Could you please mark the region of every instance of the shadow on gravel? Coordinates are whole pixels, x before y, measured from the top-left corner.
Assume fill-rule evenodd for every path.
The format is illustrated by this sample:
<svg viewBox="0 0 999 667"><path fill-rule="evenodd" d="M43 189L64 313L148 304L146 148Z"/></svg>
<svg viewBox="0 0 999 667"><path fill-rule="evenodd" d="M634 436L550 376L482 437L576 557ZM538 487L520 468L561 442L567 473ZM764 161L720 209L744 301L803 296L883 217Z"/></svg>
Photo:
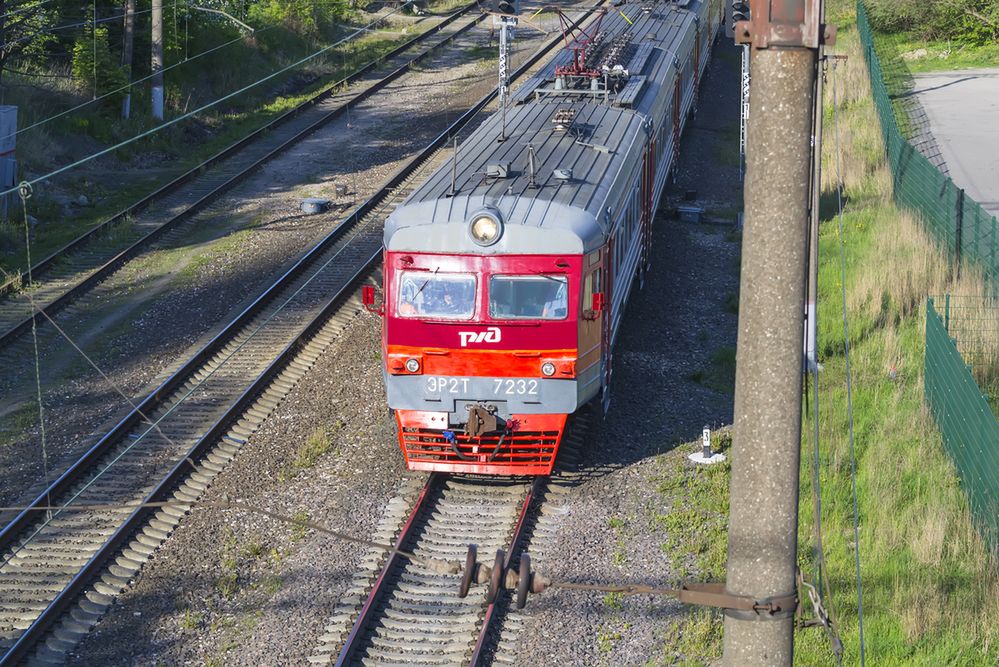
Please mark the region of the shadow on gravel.
<svg viewBox="0 0 999 667"><path fill-rule="evenodd" d="M738 161L717 159L733 149L738 156L739 52L736 47L719 44L702 92L694 125L713 131L685 132L680 149L680 170L667 187L664 203L656 215L653 246L654 264L642 288L634 286L614 350L611 409L605 419L595 410L593 434L584 459L597 475L669 451L680 444L699 439L703 428L728 426L732 419L741 236L734 223L742 204L742 191L738 176ZM707 212L715 211L734 224L682 223L674 214L677 204L695 203Z"/></svg>

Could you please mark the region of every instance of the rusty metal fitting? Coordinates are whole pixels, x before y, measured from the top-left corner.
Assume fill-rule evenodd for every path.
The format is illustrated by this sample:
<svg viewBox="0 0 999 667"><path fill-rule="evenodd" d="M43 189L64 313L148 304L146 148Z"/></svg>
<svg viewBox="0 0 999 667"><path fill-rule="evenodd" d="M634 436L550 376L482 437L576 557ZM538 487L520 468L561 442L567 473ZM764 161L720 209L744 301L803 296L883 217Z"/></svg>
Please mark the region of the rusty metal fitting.
<svg viewBox="0 0 999 667"><path fill-rule="evenodd" d="M820 0L750 0L750 20L736 22L734 26L734 38L736 43L752 45L755 49L763 49L771 47L796 47L816 49L821 45L835 45L836 28L820 22Z"/></svg>

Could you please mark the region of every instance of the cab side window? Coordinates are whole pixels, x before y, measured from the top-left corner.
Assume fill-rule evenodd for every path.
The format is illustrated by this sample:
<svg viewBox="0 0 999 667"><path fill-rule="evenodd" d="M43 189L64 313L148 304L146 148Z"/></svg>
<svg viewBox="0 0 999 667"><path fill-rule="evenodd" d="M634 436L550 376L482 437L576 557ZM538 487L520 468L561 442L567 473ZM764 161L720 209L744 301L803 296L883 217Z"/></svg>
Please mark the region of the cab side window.
<svg viewBox="0 0 999 667"><path fill-rule="evenodd" d="M583 315L585 319L592 318L593 312L593 294L601 291L601 269L597 268L586 275L583 284L583 288L581 291L582 299L580 311Z"/></svg>

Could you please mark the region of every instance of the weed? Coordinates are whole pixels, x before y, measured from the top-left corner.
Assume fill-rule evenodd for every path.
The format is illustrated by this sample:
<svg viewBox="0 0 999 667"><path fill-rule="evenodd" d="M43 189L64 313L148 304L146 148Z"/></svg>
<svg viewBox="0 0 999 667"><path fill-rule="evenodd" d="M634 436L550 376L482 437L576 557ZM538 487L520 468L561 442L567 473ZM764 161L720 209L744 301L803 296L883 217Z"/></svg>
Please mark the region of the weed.
<svg viewBox="0 0 999 667"><path fill-rule="evenodd" d="M291 530L291 537L292 541L300 541L304 539L308 529L305 523L309 521L309 515L303 510L298 510L293 516L293 522Z"/></svg>
<svg viewBox="0 0 999 667"><path fill-rule="evenodd" d="M736 349L731 346L726 346L716 349L711 355L708 369L696 369L687 376L690 380L722 393L732 393L734 389L736 358Z"/></svg>
<svg viewBox="0 0 999 667"><path fill-rule="evenodd" d="M235 596L239 589L238 582L238 575L235 569L235 562L233 561L231 570L224 571L216 580L216 587L220 595L225 599L230 600Z"/></svg>
<svg viewBox="0 0 999 667"><path fill-rule="evenodd" d="M613 650L614 644L622 638L621 632L606 629L602 629L597 633L598 648L603 653L609 653Z"/></svg>
<svg viewBox="0 0 999 667"><path fill-rule="evenodd" d="M200 612L195 612L188 609L185 610L183 615L179 622L180 628L188 630L193 630L200 626L204 619L204 614Z"/></svg>
<svg viewBox="0 0 999 667"><path fill-rule="evenodd" d="M667 627L665 641L666 662L671 664L692 665L714 664L721 656L721 646L723 623L722 616L719 612L703 608L696 608L688 614L670 623Z"/></svg>
<svg viewBox="0 0 999 667"><path fill-rule="evenodd" d="M314 466L320 457L332 449L332 436L334 432L340 430L344 424L338 418L331 427L318 426L299 446L296 452L295 457L287 467L279 473L279 479L283 481L293 478L299 473Z"/></svg>
<svg viewBox="0 0 999 667"><path fill-rule="evenodd" d="M265 553L265 546L258 541L254 540L244 545L241 550L242 553L246 558L257 559Z"/></svg>
<svg viewBox="0 0 999 667"><path fill-rule="evenodd" d="M623 600L624 596L623 593L617 592L609 592L603 596L603 603L610 609L614 611L621 611L623 608Z"/></svg>

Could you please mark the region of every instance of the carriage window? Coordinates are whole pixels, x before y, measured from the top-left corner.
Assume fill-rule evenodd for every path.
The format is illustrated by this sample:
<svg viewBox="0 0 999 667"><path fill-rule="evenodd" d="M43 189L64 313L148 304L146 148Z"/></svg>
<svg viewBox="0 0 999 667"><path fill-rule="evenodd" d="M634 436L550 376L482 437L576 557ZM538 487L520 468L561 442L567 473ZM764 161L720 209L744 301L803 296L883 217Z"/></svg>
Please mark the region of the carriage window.
<svg viewBox="0 0 999 667"><path fill-rule="evenodd" d="M531 275L527 276L491 276L489 286L489 310L491 318L504 319L539 319L558 320L567 318L568 302L568 284L566 275Z"/></svg>
<svg viewBox="0 0 999 667"><path fill-rule="evenodd" d="M470 319L474 312L475 306L476 280L472 274L445 274L422 272L403 272L400 276L398 306L398 314L405 317L424 317L444 319Z"/></svg>

